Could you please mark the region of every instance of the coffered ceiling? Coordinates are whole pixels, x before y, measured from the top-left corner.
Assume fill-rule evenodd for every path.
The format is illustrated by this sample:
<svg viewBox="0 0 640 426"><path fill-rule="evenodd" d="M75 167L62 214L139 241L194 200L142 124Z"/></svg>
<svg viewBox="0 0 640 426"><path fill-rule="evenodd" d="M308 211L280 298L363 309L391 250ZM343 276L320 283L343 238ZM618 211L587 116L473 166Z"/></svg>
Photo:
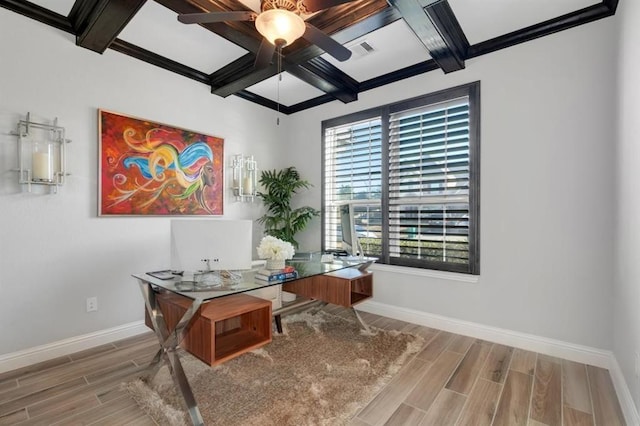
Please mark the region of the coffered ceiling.
<svg viewBox="0 0 640 426"><path fill-rule="evenodd" d="M203 84L203 90L210 90L213 96L236 96L290 114L331 101L346 102L357 100L358 93L426 72L455 72L466 67L465 60L613 15L618 0L356 0L322 10L312 15L305 15L306 20L352 52L349 60L341 62L301 38L283 49L279 69L277 53L268 67L256 68L254 63L262 38L252 22L228 22L186 26L178 21L176 15L210 11L260 10L259 0L36 0L0 0L0 6L75 35L77 45L100 53L112 49L175 73L177 78L190 78Z"/></svg>

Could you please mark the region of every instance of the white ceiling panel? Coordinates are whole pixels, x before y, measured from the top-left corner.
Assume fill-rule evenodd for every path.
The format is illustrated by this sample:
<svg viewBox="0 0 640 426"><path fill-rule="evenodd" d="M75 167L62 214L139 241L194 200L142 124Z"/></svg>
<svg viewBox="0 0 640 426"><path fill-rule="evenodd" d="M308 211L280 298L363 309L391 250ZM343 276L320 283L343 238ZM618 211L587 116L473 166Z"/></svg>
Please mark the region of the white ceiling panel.
<svg viewBox="0 0 640 426"><path fill-rule="evenodd" d="M261 1L259 0L238 0L242 3L247 7L259 13L261 8Z"/></svg>
<svg viewBox="0 0 640 426"><path fill-rule="evenodd" d="M176 13L152 1L148 0L120 34L119 38L160 55L203 72L210 73L215 71L247 53L246 50L203 28L198 25L186 25L178 22Z"/></svg>
<svg viewBox="0 0 640 426"><path fill-rule="evenodd" d="M279 82L279 97L281 105L290 106L322 95L325 93L292 75L286 72L282 72L282 81L278 82L278 77L277 75L246 88L251 92L266 98L277 102L278 96L278 84Z"/></svg>
<svg viewBox="0 0 640 426"><path fill-rule="evenodd" d="M66 17L69 13L72 7L76 0L29 0L33 3L55 12L62 15Z"/></svg>
<svg viewBox="0 0 640 426"><path fill-rule="evenodd" d="M326 53L322 57L353 78L361 82L421 62L431 59L428 51L403 20L399 19L393 23L353 41L346 45L353 53L350 59L341 63ZM364 41L373 48L371 52L364 54L365 50L360 47Z"/></svg>
<svg viewBox="0 0 640 426"><path fill-rule="evenodd" d="M506 34L590 6L602 2L597 0L473 0L449 0L449 3L459 22L470 44L474 44Z"/></svg>

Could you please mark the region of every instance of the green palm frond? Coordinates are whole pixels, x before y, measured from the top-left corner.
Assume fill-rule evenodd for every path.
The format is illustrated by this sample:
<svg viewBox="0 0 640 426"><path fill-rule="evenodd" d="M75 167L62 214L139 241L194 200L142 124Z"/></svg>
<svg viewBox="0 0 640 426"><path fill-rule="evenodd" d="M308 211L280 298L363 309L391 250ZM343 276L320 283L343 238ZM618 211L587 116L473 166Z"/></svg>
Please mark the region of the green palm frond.
<svg viewBox="0 0 640 426"><path fill-rule="evenodd" d="M314 216L319 216L320 211L307 206L292 210L291 203L292 196L302 189L307 189L312 185L307 181L302 179L297 170L293 166L280 170L263 170L259 181L266 191L256 193L262 199L267 211L259 220L265 227L265 233L289 242L297 248L298 244L294 237L298 232L302 231Z"/></svg>

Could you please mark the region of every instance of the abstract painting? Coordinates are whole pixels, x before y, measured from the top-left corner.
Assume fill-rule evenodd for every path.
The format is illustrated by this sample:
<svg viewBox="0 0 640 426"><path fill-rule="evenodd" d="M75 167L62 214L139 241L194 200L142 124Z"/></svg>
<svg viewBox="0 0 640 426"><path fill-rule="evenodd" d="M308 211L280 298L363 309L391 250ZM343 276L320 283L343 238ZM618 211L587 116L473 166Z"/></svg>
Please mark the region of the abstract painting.
<svg viewBox="0 0 640 426"><path fill-rule="evenodd" d="M100 141L99 156L99 215L223 215L223 139L142 119L135 118L99 109L99 135Z"/></svg>

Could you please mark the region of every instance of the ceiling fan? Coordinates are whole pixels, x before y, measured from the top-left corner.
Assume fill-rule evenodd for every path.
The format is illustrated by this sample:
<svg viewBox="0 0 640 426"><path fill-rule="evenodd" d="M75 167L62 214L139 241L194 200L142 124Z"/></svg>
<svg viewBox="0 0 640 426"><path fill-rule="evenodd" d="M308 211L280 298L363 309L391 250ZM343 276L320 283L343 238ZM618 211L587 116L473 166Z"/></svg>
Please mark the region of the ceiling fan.
<svg viewBox="0 0 640 426"><path fill-rule="evenodd" d="M322 31L305 21L300 15L307 14L349 2L354 0L261 0L261 10L259 14L252 11L228 11L185 14L178 15L178 20L184 24L207 23L230 21L255 21L256 30L264 37L256 55L254 67L258 69L267 67L270 63L276 49L280 50L301 37L316 45L339 61L345 61L350 58L352 52L334 40Z"/></svg>

